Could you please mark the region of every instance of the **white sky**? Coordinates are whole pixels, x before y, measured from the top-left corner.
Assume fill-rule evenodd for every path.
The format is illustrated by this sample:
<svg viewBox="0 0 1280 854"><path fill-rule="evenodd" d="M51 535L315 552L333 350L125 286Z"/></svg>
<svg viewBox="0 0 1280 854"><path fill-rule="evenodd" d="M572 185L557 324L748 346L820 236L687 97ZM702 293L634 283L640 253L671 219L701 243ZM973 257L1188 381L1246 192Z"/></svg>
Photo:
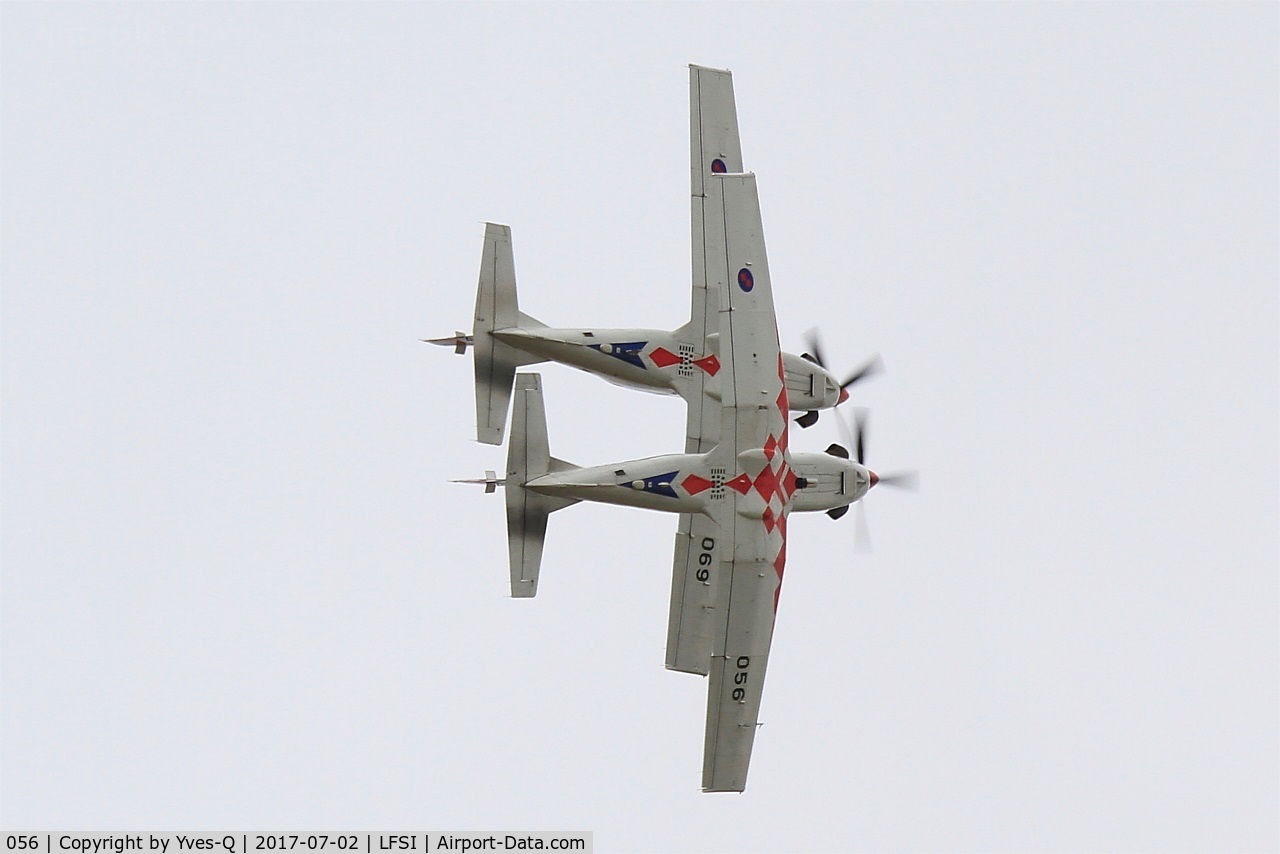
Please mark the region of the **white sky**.
<svg viewBox="0 0 1280 854"><path fill-rule="evenodd" d="M8 829L591 829L599 851L1254 851L1280 848L1280 85L1277 3L968 5L5 5L0 10L3 327L3 741L0 820ZM746 166L758 174L783 346L798 351L804 330L820 324L838 373L879 350L890 370L854 395L872 410L870 462L922 471L919 495L877 491L867 501L876 553L853 554L854 519L796 518L748 791L740 797L699 793L706 682L662 669L674 516L582 505L553 516L537 599L509 600L502 501L445 480L502 468L506 450L475 445L471 363L415 339L469 327L484 219L512 225L522 309L554 325L677 327L689 304L687 62L733 69ZM586 465L681 449L683 405L549 365L543 369L553 454ZM827 416L792 445L818 451L837 437Z"/></svg>

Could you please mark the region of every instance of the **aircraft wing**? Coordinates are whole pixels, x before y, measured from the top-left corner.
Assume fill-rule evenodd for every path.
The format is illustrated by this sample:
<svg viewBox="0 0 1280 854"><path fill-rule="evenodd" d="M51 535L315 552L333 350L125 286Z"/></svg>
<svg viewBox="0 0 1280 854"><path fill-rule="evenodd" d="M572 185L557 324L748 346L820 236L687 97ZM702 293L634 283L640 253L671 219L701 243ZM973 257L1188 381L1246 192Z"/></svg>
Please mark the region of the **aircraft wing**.
<svg viewBox="0 0 1280 854"><path fill-rule="evenodd" d="M720 194L708 195L706 186L712 173L741 173L743 166L731 72L690 65L690 131L692 290L691 319L687 328L687 340L699 356L709 351L708 341L719 331L719 294L707 285L707 265L719 266L724 260L714 253L708 258L709 249L723 248L722 240L709 248L704 237L708 221L721 222ZM689 394L685 453L707 453L717 442L720 416L717 405L708 406L705 394ZM710 378L700 370L695 377L700 383Z"/></svg>
<svg viewBox="0 0 1280 854"><path fill-rule="evenodd" d="M714 518L701 514L682 513L679 517L674 560L666 653L666 669L707 676L711 660L715 579L720 571L716 548L719 537L719 528Z"/></svg>
<svg viewBox="0 0 1280 854"><path fill-rule="evenodd" d="M796 479L789 466L787 403L771 287L754 174L719 176L708 183L709 197L719 196L723 216L705 230L708 244L722 245L723 264L707 270L708 284L722 296L719 312L722 405L720 443L710 456L713 466L725 468L723 498L712 502L720 536L719 569L713 624L713 653L710 672L702 786L704 791L743 791L753 744L785 560L786 518Z"/></svg>
<svg viewBox="0 0 1280 854"><path fill-rule="evenodd" d="M724 267L723 239L708 243L704 237L709 219L721 230L723 218L721 193L708 194L705 186L714 172L741 173L742 159L731 72L690 65L690 130L692 291L691 318L681 337L693 356L712 352L719 328L719 293L708 287L706 269ZM668 630L666 668L706 676L712 651L710 618L715 575L719 569L714 548L719 529L710 517L681 514L676 536ZM687 380L694 388L687 394L686 453L703 455L717 445L721 421L720 404L705 393L705 383L712 379L705 371L695 371Z"/></svg>

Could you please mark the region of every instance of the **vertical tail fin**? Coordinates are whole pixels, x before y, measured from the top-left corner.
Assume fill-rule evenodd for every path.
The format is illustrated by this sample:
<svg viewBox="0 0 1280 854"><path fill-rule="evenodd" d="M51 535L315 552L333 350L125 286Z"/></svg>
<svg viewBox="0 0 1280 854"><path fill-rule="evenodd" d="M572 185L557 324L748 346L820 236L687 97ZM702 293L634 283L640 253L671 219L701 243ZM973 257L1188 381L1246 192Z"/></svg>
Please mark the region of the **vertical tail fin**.
<svg viewBox="0 0 1280 854"><path fill-rule="evenodd" d="M509 545L511 591L514 598L529 598L536 595L548 515L577 501L546 496L525 487L529 482L554 470L562 470L571 466L550 456L544 405L540 385L540 375L535 374L518 374L515 380L515 395L508 457L505 500L506 504Z"/></svg>

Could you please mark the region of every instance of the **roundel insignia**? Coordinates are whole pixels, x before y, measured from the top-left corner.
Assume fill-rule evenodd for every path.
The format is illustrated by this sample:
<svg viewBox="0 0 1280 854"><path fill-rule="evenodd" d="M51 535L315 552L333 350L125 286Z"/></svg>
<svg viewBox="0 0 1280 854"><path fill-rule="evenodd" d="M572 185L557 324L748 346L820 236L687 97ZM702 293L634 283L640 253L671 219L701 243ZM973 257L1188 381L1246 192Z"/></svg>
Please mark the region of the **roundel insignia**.
<svg viewBox="0 0 1280 854"><path fill-rule="evenodd" d="M746 292L750 292L754 286L754 279L750 270L746 268L739 269L737 277L738 284L742 291Z"/></svg>
<svg viewBox="0 0 1280 854"><path fill-rule="evenodd" d="M714 173L727 173L727 167L722 159L716 158L711 162L711 171Z"/></svg>

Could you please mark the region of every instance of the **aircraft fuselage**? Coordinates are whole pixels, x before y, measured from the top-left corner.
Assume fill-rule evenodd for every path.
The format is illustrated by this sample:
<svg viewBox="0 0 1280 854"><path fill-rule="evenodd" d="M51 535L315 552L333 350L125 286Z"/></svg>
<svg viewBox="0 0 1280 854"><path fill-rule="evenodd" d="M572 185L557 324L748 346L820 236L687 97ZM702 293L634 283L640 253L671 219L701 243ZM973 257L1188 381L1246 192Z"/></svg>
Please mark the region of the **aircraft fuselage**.
<svg viewBox="0 0 1280 854"><path fill-rule="evenodd" d="M754 507L762 515L771 500L786 505L789 512L819 512L845 506L861 499L872 485L869 470L855 462L823 453L795 453L766 455L761 448L739 455L736 473L711 466L711 454L673 454L554 472L531 479L522 485L531 490L554 497L680 513L711 513L710 502L721 498L729 488L750 501L739 501L739 511L750 516Z"/></svg>
<svg viewBox="0 0 1280 854"><path fill-rule="evenodd" d="M703 392L719 401L716 378L721 371L716 336L711 336L700 353L681 341L676 332L651 329L588 329L511 327L490 332L495 339L540 359L557 362L591 373L620 386L656 393L684 395L681 378L692 376L695 371L708 375ZM834 376L817 364L790 353L782 353L790 410L803 412L833 407L839 400L841 390Z"/></svg>

